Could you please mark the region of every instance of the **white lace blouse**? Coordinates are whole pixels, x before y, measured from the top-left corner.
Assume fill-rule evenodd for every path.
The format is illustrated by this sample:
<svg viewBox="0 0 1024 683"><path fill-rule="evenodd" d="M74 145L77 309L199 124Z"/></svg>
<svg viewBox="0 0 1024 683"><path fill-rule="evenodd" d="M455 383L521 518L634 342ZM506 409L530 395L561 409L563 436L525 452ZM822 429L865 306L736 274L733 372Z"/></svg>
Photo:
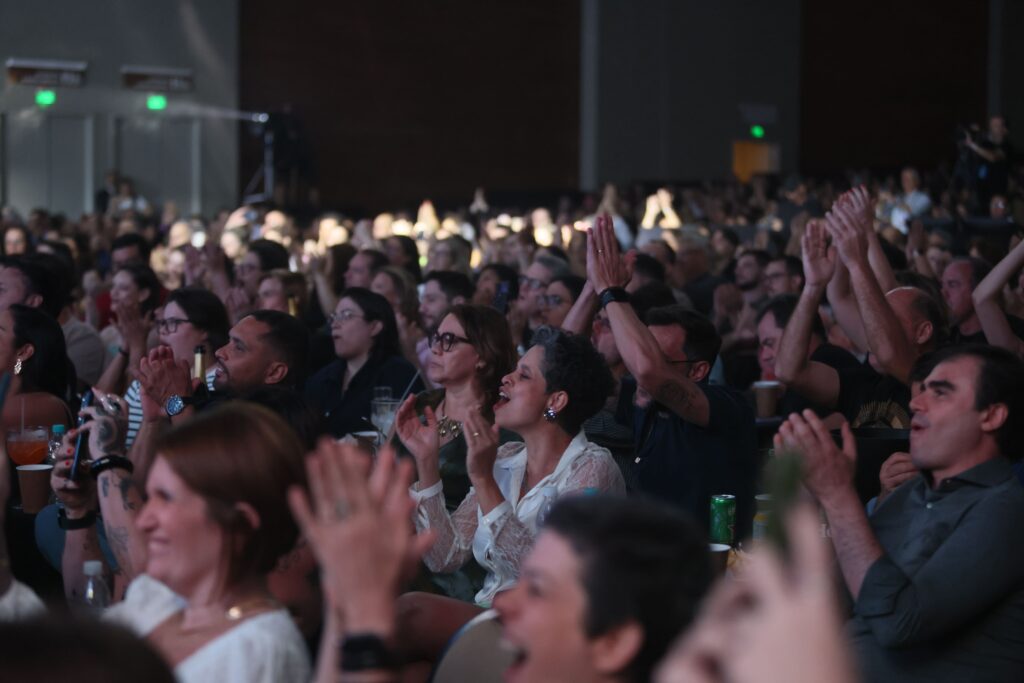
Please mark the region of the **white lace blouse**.
<svg viewBox="0 0 1024 683"><path fill-rule="evenodd" d="M182 683L276 683L280 681L309 681L312 674L308 652L302 637L286 609L280 609L245 619L233 628L212 640L183 660L174 669L175 677ZM105 612L104 619L128 628L140 637L145 637L169 617L185 607L185 601L164 584L146 575L141 575L129 585L124 601L114 605Z"/></svg>
<svg viewBox="0 0 1024 683"><path fill-rule="evenodd" d="M483 587L474 598L478 605L489 606L495 594L512 586L518 578L520 563L532 547L541 519L555 499L567 494L598 492L624 494L625 488L621 472L607 449L588 441L582 430L570 443L554 470L523 495L521 490L526 472L527 452L523 442L510 442L500 446L493 471L496 482L506 500L485 515L481 512L473 487L453 514L447 512L441 481L423 490L411 489L411 494L416 502L415 523L418 531L433 529L437 534L437 540L423 559L430 570L437 572L454 572L468 560L470 552L487 572Z"/></svg>

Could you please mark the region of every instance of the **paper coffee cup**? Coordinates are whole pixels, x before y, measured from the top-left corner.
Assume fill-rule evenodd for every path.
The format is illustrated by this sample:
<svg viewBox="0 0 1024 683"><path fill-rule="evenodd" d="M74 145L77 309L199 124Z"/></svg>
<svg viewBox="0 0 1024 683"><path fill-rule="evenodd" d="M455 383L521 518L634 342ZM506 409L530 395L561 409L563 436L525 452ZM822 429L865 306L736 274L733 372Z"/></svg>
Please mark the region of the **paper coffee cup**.
<svg viewBox="0 0 1024 683"><path fill-rule="evenodd" d="M22 465L17 467L23 511L30 514L36 514L49 503L51 488L50 482L53 466L49 464L37 464L35 465Z"/></svg>
<svg viewBox="0 0 1024 683"><path fill-rule="evenodd" d="M728 544L709 543L710 559L714 577L719 577L725 574L727 566L729 554L731 548Z"/></svg>
<svg viewBox="0 0 1024 683"><path fill-rule="evenodd" d="M359 432L353 432L352 435L356 440L360 446L371 450L375 447L377 440L379 434L375 431L363 431Z"/></svg>
<svg viewBox="0 0 1024 683"><path fill-rule="evenodd" d="M755 395L757 413L757 417L762 418L774 417L777 412L777 405L779 394L781 387L781 383L777 381L758 381L753 384Z"/></svg>

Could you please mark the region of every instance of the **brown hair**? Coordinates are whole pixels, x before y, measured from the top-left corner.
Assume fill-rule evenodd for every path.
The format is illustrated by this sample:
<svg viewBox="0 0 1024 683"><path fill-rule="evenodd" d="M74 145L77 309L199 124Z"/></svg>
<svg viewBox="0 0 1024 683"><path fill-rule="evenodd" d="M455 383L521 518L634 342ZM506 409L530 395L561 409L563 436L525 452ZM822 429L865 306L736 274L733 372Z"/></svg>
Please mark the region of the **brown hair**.
<svg viewBox="0 0 1024 683"><path fill-rule="evenodd" d="M383 274L391 281L392 285L400 295L399 310L395 313L400 313L408 320L417 320L419 303L416 285L412 275L404 268L392 266L385 266L377 271L375 275Z"/></svg>
<svg viewBox="0 0 1024 683"><path fill-rule="evenodd" d="M274 269L260 278L260 283L267 279L275 279L281 283L283 293L287 300L294 300L296 309L300 316L307 310L309 291L308 284L305 276L299 273L294 273L286 269Z"/></svg>
<svg viewBox="0 0 1024 683"><path fill-rule="evenodd" d="M476 373L485 397L485 411L490 414L497 399L501 378L512 371L517 363L518 356L506 318L492 307L470 304L457 304L451 308L450 313L458 320L471 344L484 364L483 368Z"/></svg>
<svg viewBox="0 0 1024 683"><path fill-rule="evenodd" d="M229 555L228 582L270 571L279 557L293 548L298 537L298 529L287 504L286 493L291 485L305 485L304 449L294 431L276 414L264 407L243 401L235 401L206 412L164 434L157 442L156 451L188 486L205 500L211 520L223 528L231 540L224 552ZM246 502L259 516L259 528L252 528L247 519L235 506Z"/></svg>

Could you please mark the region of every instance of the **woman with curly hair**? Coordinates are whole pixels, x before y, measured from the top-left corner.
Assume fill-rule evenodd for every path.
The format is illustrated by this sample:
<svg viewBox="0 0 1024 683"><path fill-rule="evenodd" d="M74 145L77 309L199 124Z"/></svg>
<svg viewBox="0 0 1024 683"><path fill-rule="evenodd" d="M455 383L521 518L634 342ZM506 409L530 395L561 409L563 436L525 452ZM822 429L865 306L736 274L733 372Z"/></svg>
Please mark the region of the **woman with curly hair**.
<svg viewBox="0 0 1024 683"><path fill-rule="evenodd" d="M518 363L517 369L502 378L494 408L494 425L489 423L483 410L468 413L461 427L467 444L467 471L472 487L453 514L445 506L447 492L440 474L438 420L433 410L425 409L425 424L417 416L412 398L400 410L397 421L399 438L415 459L418 480L410 491L416 503L415 523L419 532L432 531L438 538L424 558L427 567L436 572L454 572L473 557L488 572L483 587L475 596L476 606L433 595L411 594L403 598L400 615L412 658L434 659L457 628L517 581L520 563L532 546L540 524L554 500L566 495L595 492L623 493L625 489L620 471L607 450L588 441L581 424L601 408L614 383L604 360L587 338L543 327L534 334L533 345ZM499 427L518 433L522 440L499 445Z"/></svg>

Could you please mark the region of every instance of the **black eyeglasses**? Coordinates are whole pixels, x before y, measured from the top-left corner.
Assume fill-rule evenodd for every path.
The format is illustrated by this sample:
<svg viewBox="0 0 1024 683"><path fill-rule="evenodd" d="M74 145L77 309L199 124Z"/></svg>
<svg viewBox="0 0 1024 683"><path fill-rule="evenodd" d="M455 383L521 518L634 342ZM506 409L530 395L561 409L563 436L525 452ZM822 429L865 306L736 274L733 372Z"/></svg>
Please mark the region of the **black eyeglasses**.
<svg viewBox="0 0 1024 683"><path fill-rule="evenodd" d="M543 281L536 278L530 278L524 275L520 275L519 278L520 289L537 289L547 287L549 283Z"/></svg>
<svg viewBox="0 0 1024 683"><path fill-rule="evenodd" d="M471 343L467 338L457 336L450 332L440 334L436 332L429 336L430 348L434 348L439 342L443 352L450 352L453 346L457 343Z"/></svg>
<svg viewBox="0 0 1024 683"><path fill-rule="evenodd" d="M540 297L542 303L549 307L553 307L552 308L560 306L564 301L562 297L555 294L551 294Z"/></svg>
<svg viewBox="0 0 1024 683"><path fill-rule="evenodd" d="M190 320L181 318L164 318L155 321L154 323L157 327L159 332L171 333L175 333L178 327L182 323L190 323Z"/></svg>
<svg viewBox="0 0 1024 683"><path fill-rule="evenodd" d="M350 309L344 309L335 313L331 313L328 317L328 323L330 327L350 320L354 318L361 318L365 319L365 316L361 315L354 310Z"/></svg>

